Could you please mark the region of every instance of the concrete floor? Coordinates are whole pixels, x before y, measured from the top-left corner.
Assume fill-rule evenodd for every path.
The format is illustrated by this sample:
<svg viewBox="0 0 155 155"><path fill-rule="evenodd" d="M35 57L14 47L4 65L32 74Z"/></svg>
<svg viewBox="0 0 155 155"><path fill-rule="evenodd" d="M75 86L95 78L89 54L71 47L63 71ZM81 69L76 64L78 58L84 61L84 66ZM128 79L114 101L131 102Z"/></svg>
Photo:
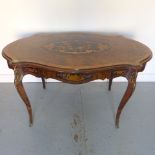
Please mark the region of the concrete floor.
<svg viewBox="0 0 155 155"><path fill-rule="evenodd" d="M114 125L114 115L121 98L126 88L127 83L113 83L112 89L111 93L107 90L107 83L91 83L80 85L73 85L61 83L47 83L47 88L43 91L41 83L26 83L25 86L27 93L30 99L33 110L34 120L34 125L31 127L28 126L28 116L24 105L16 91L13 84L0 84L0 155L155 155L155 104L154 100L155 90L155 83L138 83L134 94L129 101L122 114L120 120L120 128L116 129Z"/></svg>

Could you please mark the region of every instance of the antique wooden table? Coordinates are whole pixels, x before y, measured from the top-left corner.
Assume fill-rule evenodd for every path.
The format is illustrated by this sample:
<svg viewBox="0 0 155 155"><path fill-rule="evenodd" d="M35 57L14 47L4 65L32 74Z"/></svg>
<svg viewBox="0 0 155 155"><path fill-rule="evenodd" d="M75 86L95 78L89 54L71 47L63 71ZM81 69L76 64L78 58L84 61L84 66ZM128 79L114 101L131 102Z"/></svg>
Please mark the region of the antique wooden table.
<svg viewBox="0 0 155 155"><path fill-rule="evenodd" d="M14 69L15 78L14 83L17 90L20 96L24 102L28 110L30 126L33 122L31 105L29 100L24 89L22 82L24 75L29 74L33 75L37 77L41 77L43 82L43 86L45 89L45 82L44 78L51 78L59 80L67 83L76 84L80 84L88 82L93 80L100 79L109 79L109 90L111 89L112 79L116 77L123 76L128 80L128 84L127 89L118 107L116 115L115 124L117 128L119 125L119 120L121 112L123 108L132 94L135 88L136 82L137 73L143 71L147 62L151 59L152 53L149 48L142 44L136 41L128 39L122 36L108 35L98 34L100 33L69 32L71 33L43 33L34 35L30 37L24 38L16 41L8 45L4 48L2 53L3 57L7 60L9 68Z"/></svg>

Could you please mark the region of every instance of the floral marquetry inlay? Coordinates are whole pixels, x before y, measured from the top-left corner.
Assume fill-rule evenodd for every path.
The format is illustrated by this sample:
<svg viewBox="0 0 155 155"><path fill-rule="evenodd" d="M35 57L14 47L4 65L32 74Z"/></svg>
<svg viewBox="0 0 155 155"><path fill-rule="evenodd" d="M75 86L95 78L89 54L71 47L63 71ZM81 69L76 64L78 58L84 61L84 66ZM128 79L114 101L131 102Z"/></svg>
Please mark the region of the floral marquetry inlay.
<svg viewBox="0 0 155 155"><path fill-rule="evenodd" d="M76 39L67 39L60 42L61 41L53 41L53 42L48 44L44 46L45 49L51 51L51 52L70 53L74 54L85 53L99 52L103 52L107 51L110 47L108 43L105 41L96 41L92 40L94 41L87 39L89 40L83 40L83 38L78 38Z"/></svg>

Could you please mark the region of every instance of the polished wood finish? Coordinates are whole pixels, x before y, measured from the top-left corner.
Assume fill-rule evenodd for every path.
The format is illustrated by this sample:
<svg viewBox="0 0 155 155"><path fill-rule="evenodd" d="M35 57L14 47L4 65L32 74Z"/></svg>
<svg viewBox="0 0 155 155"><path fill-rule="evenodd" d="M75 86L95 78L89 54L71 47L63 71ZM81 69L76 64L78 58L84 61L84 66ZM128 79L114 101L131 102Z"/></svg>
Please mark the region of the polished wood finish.
<svg viewBox="0 0 155 155"><path fill-rule="evenodd" d="M22 84L22 79L24 75L29 74L42 78L43 88L45 88L45 82L44 78L51 78L59 80L67 83L76 84L80 84L88 82L93 80L100 79L109 79L109 91L111 88L113 78L121 76L125 77L128 81L128 86L126 91L119 105L116 115L116 119L115 124L117 128L119 125L119 120L122 110L135 89L137 73L143 71L147 62L151 59L152 53L150 49L141 43L121 36L113 35L107 35L96 33L73 32L67 33L45 33L33 35L33 36L18 40L8 45L4 48L2 53L3 57L7 60L9 68L14 69L15 75L15 85L19 94L23 100L27 108L29 115L30 125L33 121L32 116L32 111L31 106Z"/></svg>
<svg viewBox="0 0 155 155"><path fill-rule="evenodd" d="M22 68L16 67L14 69L15 78L14 83L16 88L18 92L25 104L29 115L29 125L31 126L33 124L32 111L31 105L26 93L22 83L22 81L24 74L22 70L20 69Z"/></svg>

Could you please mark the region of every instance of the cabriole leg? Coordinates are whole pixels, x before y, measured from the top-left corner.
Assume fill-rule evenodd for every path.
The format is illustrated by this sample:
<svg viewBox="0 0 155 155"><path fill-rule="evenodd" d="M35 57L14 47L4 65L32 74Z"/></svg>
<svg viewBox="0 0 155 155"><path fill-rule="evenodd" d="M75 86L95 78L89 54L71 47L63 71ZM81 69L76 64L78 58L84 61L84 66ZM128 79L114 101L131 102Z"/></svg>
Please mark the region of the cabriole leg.
<svg viewBox="0 0 155 155"><path fill-rule="evenodd" d="M15 76L14 83L18 93L24 102L26 106L29 116L29 125L31 126L33 123L32 110L31 105L26 93L24 88L23 85L22 80L24 75L22 71L23 70L19 68L15 68L14 71Z"/></svg>
<svg viewBox="0 0 155 155"><path fill-rule="evenodd" d="M119 128L119 119L122 111L127 102L133 93L135 89L136 83L137 72L132 70L130 71L129 72L127 76L128 84L126 91L118 107L116 115L115 124L116 128Z"/></svg>
<svg viewBox="0 0 155 155"><path fill-rule="evenodd" d="M111 72L111 76L110 76L108 89L110 92L111 89L113 77L113 72Z"/></svg>
<svg viewBox="0 0 155 155"><path fill-rule="evenodd" d="M41 76L43 87L44 90L46 88L45 79L42 77Z"/></svg>
<svg viewBox="0 0 155 155"><path fill-rule="evenodd" d="M112 79L112 76L109 80L109 85L108 89L110 92L111 89L113 77Z"/></svg>

